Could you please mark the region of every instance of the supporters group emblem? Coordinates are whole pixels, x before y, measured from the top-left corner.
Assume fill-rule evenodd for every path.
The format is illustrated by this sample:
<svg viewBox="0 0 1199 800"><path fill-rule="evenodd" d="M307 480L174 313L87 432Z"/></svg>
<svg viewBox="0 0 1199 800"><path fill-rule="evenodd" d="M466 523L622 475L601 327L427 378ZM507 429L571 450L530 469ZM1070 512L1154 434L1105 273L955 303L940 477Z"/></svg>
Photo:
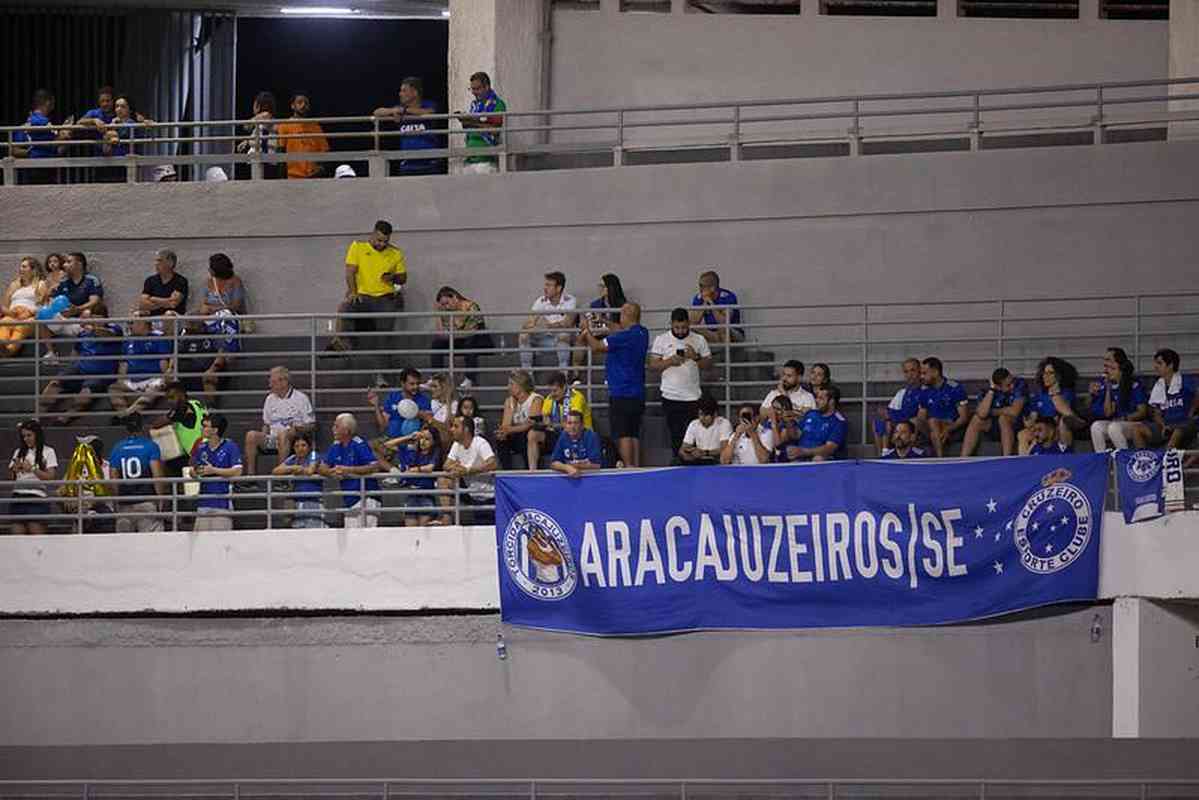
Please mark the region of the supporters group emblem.
<svg viewBox="0 0 1199 800"><path fill-rule="evenodd" d="M1060 470L1046 476L1041 488L1030 496L1016 516L1014 528L1014 540L1024 568L1035 574L1046 575L1065 569L1084 552L1090 543L1093 531L1093 515L1090 501L1083 491L1069 482L1070 474Z"/></svg>
<svg viewBox="0 0 1199 800"><path fill-rule="evenodd" d="M577 568L566 536L560 525L547 513L534 509L525 509L514 514L506 529L503 544L503 560L508 573L519 588L527 594L540 600L555 601L565 599L575 590L578 580Z"/></svg>
<svg viewBox="0 0 1199 800"><path fill-rule="evenodd" d="M1126 468L1127 475L1132 480L1138 483L1145 483L1156 477L1161 467L1161 460L1158 453L1151 450L1140 450L1133 454Z"/></svg>

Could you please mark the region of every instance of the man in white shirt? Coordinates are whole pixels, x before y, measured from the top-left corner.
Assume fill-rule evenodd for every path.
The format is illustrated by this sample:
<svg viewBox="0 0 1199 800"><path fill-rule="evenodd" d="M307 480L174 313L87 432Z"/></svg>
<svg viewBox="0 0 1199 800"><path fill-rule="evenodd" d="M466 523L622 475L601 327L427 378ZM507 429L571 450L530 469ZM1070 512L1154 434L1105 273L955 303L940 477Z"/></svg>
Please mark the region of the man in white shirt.
<svg viewBox="0 0 1199 800"><path fill-rule="evenodd" d="M544 275L543 295L535 300L531 309L532 313L523 326L519 338L520 359L523 370L531 372L534 364L535 348L556 348L559 369L566 371L570 361L570 348L573 341L573 333L577 326L576 298L564 291L566 279L562 271L551 271Z"/></svg>
<svg viewBox="0 0 1199 800"><path fill-rule="evenodd" d="M715 399L708 395L703 395L698 402L698 417L688 425L679 454L684 464L693 465L711 465L719 463L722 451L732 435L732 427L727 419L718 415L718 407Z"/></svg>
<svg viewBox="0 0 1199 800"><path fill-rule="evenodd" d="M686 309L676 307L671 314L671 330L656 337L650 350L648 365L650 370L661 373L661 389L662 406L671 439L672 463L679 464L679 454L685 433L697 416L697 402L701 397L700 370L710 368L712 361L710 347L706 339L690 329L690 316Z"/></svg>
<svg viewBox="0 0 1199 800"><path fill-rule="evenodd" d="M438 488L444 491L452 491L456 485L464 487L468 493L458 496L468 503L491 504L494 500L494 479L492 474L497 470L497 460L493 450L487 440L475 434L475 424L473 418L458 416L453 419L451 430L453 443L447 457L444 469L450 476L438 479ZM433 524L450 525L451 519L448 510L453 503L453 495L443 493L438 496L438 502L447 511Z"/></svg>
<svg viewBox="0 0 1199 800"><path fill-rule="evenodd" d="M290 382L289 370L283 366L275 366L269 373L269 392L264 402L262 417L264 426L259 430L248 430L245 436L244 454L248 475L256 475L256 461L258 453L277 453L280 461L290 455L292 443L299 433L312 433L315 428L315 414L309 398L301 391L293 387ZM255 487L249 483L239 483L236 487L240 490L249 490Z"/></svg>
<svg viewBox="0 0 1199 800"><path fill-rule="evenodd" d="M758 410L753 404L746 404L739 409L737 426L721 451L720 462L727 465L752 465L771 463L771 454L775 444L774 434L771 427L759 424Z"/></svg>
<svg viewBox="0 0 1199 800"><path fill-rule="evenodd" d="M761 414L768 414L775 398L781 395L786 395L791 401L793 410L797 411L801 417L809 410L814 410L816 405L814 395L802 387L802 380L806 369L802 362L794 359L786 362L781 369L779 384L769 392L761 404Z"/></svg>

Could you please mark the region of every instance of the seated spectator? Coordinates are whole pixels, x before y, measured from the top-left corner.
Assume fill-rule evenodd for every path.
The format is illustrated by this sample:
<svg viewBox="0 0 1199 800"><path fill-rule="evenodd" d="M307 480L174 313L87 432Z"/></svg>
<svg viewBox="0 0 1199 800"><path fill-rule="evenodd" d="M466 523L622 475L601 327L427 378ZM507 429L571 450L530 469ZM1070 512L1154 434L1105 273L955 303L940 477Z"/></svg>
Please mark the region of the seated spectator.
<svg viewBox="0 0 1199 800"><path fill-rule="evenodd" d="M696 331L711 343L738 342L745 340L744 330L738 327L741 323L741 312L739 308L723 309L719 307L738 305L738 299L735 293L721 287L719 275L715 271L709 270L700 274L698 281L698 293L692 298L690 320Z"/></svg>
<svg viewBox="0 0 1199 800"><path fill-rule="evenodd" d="M1103 362L1103 377L1090 385L1090 415L1092 419L1090 430L1094 452L1105 452L1109 440L1115 449L1127 449L1130 438L1135 438L1134 430L1141 429L1141 438L1148 439L1145 423L1149 418L1148 395L1135 375L1135 367L1122 348L1115 347L1107 349Z"/></svg>
<svg viewBox="0 0 1199 800"><path fill-rule="evenodd" d="M556 372L551 375L547 392L543 399L541 411L543 429L546 437L545 449L552 451L556 444L556 440L564 429L567 417L570 411L578 411L583 417L584 427L589 430L594 430L592 410L585 395L580 389L569 385L567 374L560 372Z"/></svg>
<svg viewBox="0 0 1199 800"><path fill-rule="evenodd" d="M497 469L497 460L489 442L475 433L474 420L469 417L459 416L454 418L451 429L453 442L444 466L448 476L438 479L438 488L444 492L437 497L444 514L433 524L444 525L451 524L450 508L454 505L455 496L467 504L492 504L494 500L494 485L491 475ZM455 494L455 488L466 489L466 494Z"/></svg>
<svg viewBox="0 0 1199 800"><path fill-rule="evenodd" d="M27 518L26 520L13 522L11 532L17 535L41 535L47 532L46 518L52 513L44 482L56 480L58 463L55 450L46 444L44 432L36 418L18 423L19 446L15 450L8 466L10 480L15 482L10 503L7 511L9 515Z"/></svg>
<svg viewBox="0 0 1199 800"><path fill-rule="evenodd" d="M410 494L404 496L405 526L428 526L435 520L437 504L433 491L437 480L431 476L423 477L421 473L431 473L437 471L443 462L444 456L439 429L429 424L412 435L411 447L399 447L400 470L405 476L403 486L409 489L430 491L430 494Z"/></svg>
<svg viewBox="0 0 1199 800"><path fill-rule="evenodd" d="M330 150L329 144L319 123L305 120L311 110L311 103L308 91L297 90L293 93L290 103L292 114L288 121L277 124L277 137L281 147L289 156L308 153L324 153ZM326 172L321 162L297 160L288 160L286 170L288 179L307 179L320 177Z"/></svg>
<svg viewBox="0 0 1199 800"><path fill-rule="evenodd" d="M672 451L672 464L679 464L684 435L696 417L701 396L701 371L712 365L711 352L707 340L697 332L692 332L687 309L676 308L671 311L671 329L655 337L650 349L647 365L650 370L661 373L661 402L669 433Z"/></svg>
<svg viewBox="0 0 1199 800"><path fill-rule="evenodd" d="M128 435L113 446L109 459L112 477L121 480L117 488L118 497L128 499L117 503L118 516L115 523L115 530L120 533L135 532L141 533L160 532L164 530L163 518L153 515L161 510L157 497L167 492L167 485L160 480L166 475L159 446L146 435L141 415L135 411L124 416L123 422Z"/></svg>
<svg viewBox="0 0 1199 800"><path fill-rule="evenodd" d="M481 436L486 436L486 423L479 410L476 398L468 395L461 398L458 404L458 415L469 417L474 421L476 435ZM448 440L453 437L447 437Z"/></svg>
<svg viewBox="0 0 1199 800"><path fill-rule="evenodd" d="M246 314L246 292L241 278L235 274L233 262L225 253L216 253L209 257L209 273L199 311L202 316L215 316L224 313L240 316Z"/></svg>
<svg viewBox="0 0 1199 800"><path fill-rule="evenodd" d="M326 453L319 469L322 476L339 479L343 505L345 509L343 525L346 529L379 527L379 510L382 506L379 481L371 476L382 471L382 465L370 446L357 433L357 420L352 414L344 413L336 417L333 426L333 443Z"/></svg>
<svg viewBox="0 0 1199 800"><path fill-rule="evenodd" d="M551 458L551 469L563 473L572 478L580 478L585 471L602 469L603 465L600 438L594 431L584 427L584 417L580 411L571 409L567 414L563 432L557 439Z"/></svg>
<svg viewBox="0 0 1199 800"><path fill-rule="evenodd" d="M992 440L998 439L1001 443L1003 455L1010 456L1016 454L1016 437L1021 425L1021 420L1028 397L1027 384L1023 379L1013 375L1001 366L994 371L988 388L979 395L974 415L970 419L963 439L961 457L974 456L981 435L989 435Z"/></svg>
<svg viewBox="0 0 1199 800"><path fill-rule="evenodd" d="M156 254L154 265L155 273L145 279L139 302L139 309L150 316L160 316L169 311L179 315L185 315L189 296L189 284L185 277L176 272L177 256L171 249L161 249Z"/></svg>
<svg viewBox="0 0 1199 800"><path fill-rule="evenodd" d="M927 454L925 449L915 446L916 432L915 424L909 419L900 419L893 423L890 442L892 446L883 451L881 458L885 460L901 460L925 458Z"/></svg>
<svg viewBox="0 0 1199 800"><path fill-rule="evenodd" d="M421 151L446 148L445 136L430 133L434 126L434 122L422 120L424 116L438 113L435 102L423 98L423 82L418 77L407 77L402 80L399 91L399 105L377 108L373 113L374 117L391 120L397 124L400 132L399 145L400 150L414 156L420 155ZM407 175L424 175L439 174L445 172L445 159L434 159L406 158L399 161L398 170L393 170L392 174Z"/></svg>
<svg viewBox="0 0 1199 800"><path fill-rule="evenodd" d="M389 391L380 405L378 389L370 389L367 394L367 400L374 412L377 425L384 439L390 439L410 435L427 423L433 421L432 398L421 390L422 374L414 368L409 367L400 372L400 389ZM376 439L374 443L377 456L379 452L377 445L381 443Z"/></svg>
<svg viewBox="0 0 1199 800"><path fill-rule="evenodd" d="M251 121L244 127L251 135L237 144L238 152L268 156L279 152L279 140L274 134L274 123L269 121L276 118L276 99L272 92L264 91L257 94L253 100ZM285 177L287 164L262 163L263 179L273 179Z"/></svg>
<svg viewBox="0 0 1199 800"><path fill-rule="evenodd" d="M802 384L804 376L804 365L802 361L792 359L786 362L781 369L778 385L768 393L761 403L761 414L767 414L775 398L781 395L787 396L791 403L792 409L804 413L815 408L815 399L812 394L805 389Z"/></svg>
<svg viewBox="0 0 1199 800"><path fill-rule="evenodd" d="M52 411L57 404L59 396L63 391L74 396L71 412L62 415L57 419L60 425L68 425L80 414L87 410L98 395L104 395L116 378L122 346L122 331L117 325L107 322L107 307L101 302L84 312L80 324L80 332L74 346L79 358L65 368L46 387L42 394L45 411Z"/></svg>
<svg viewBox="0 0 1199 800"><path fill-rule="evenodd" d="M601 276L601 281L598 286L599 296L590 302L588 311L583 314L582 318L588 325L594 335L603 336L612 329L619 326L620 316L620 309L627 301L620 279L615 274L607 273ZM576 369L587 365L588 350L584 348L572 351L572 366Z"/></svg>
<svg viewBox="0 0 1199 800"><path fill-rule="evenodd" d="M320 459L313 446L313 431L302 430L295 433L292 443L292 452L272 470L272 475L294 477L294 481L284 484L281 488L292 493L291 499L285 502L285 506L295 509L289 525L293 528L324 528L323 482L320 470Z"/></svg>
<svg viewBox="0 0 1199 800"><path fill-rule="evenodd" d="M800 433L799 426L800 412L795 411L788 396L784 394L775 397L768 412L761 420L761 426L768 432L772 445L770 462L784 463L788 462L786 446L789 442L798 441Z"/></svg>
<svg viewBox="0 0 1199 800"><path fill-rule="evenodd" d="M231 485L228 479L241 476L243 471L242 454L236 443L224 437L229 423L222 414L207 414L203 419L203 438L192 453L191 460L194 475L201 479L200 498L197 503L194 531L198 532L234 530L234 522L230 513L233 509Z"/></svg>
<svg viewBox="0 0 1199 800"><path fill-rule="evenodd" d="M377 220L368 241L353 241L347 248L344 266L344 275L347 289L343 301L338 307L339 314L371 314L390 315L404 310L402 288L408 279L404 251L391 244L392 225L384 220ZM392 316L338 318L336 335L327 348L331 352L345 352L355 347L362 350L378 349L386 345L381 338L369 334L389 333L395 329L396 317ZM349 341L343 335L347 330L356 334L368 334L360 340Z"/></svg>
<svg viewBox="0 0 1199 800"><path fill-rule="evenodd" d="M458 414L458 403L457 394L447 375L438 373L431 376L426 384L429 396L433 416L429 423L437 427L439 431L449 437L450 420Z"/></svg>
<svg viewBox="0 0 1199 800"><path fill-rule="evenodd" d="M431 358L433 368L439 370L444 369L447 362L447 354L440 351L448 351L452 339L455 354L462 354L465 366L464 377L458 388L463 391L467 391L478 382L478 366L480 354L471 350L493 349L495 344L491 334L486 331L486 324L478 303L464 296L452 287L444 286L438 290L436 301L439 309L450 313L436 318L433 345L436 351Z"/></svg>
<svg viewBox="0 0 1199 800"><path fill-rule="evenodd" d="M1026 408L1025 427L1018 433L1019 452L1027 455L1034 441L1033 423L1040 418L1050 419L1058 426L1057 439L1068 447L1073 445L1073 426L1081 427L1086 423L1072 410L1075 399L1074 387L1077 381L1077 371L1068 361L1052 356L1040 361L1029 404Z"/></svg>
<svg viewBox="0 0 1199 800"><path fill-rule="evenodd" d="M20 259L17 274L5 290L0 302L0 324L0 335L0 341L3 345L0 355L15 356L22 350L24 340L32 334L40 298L46 292L42 265L35 257L27 256Z"/></svg>
<svg viewBox="0 0 1199 800"><path fill-rule="evenodd" d="M911 422L914 431L919 409L919 403L922 392L920 360L915 358L904 359L901 367L905 385L898 390L886 407L877 409L872 428L877 451L881 455L892 446L890 438L896 424L902 420Z"/></svg>
<svg viewBox="0 0 1199 800"><path fill-rule="evenodd" d="M836 385L818 388L816 394L817 407L803 416L799 426L800 435L797 444L785 444L787 461L824 461L844 458L847 438L847 421L839 411L840 391Z"/></svg>
<svg viewBox="0 0 1199 800"><path fill-rule="evenodd" d="M54 95L45 89L38 89L34 94L32 100L32 109L24 125L45 130L20 130L13 133L11 155L18 158L52 158L59 155L56 143L70 138L70 131L66 126L72 125L74 121L73 115L63 121L63 128L57 131L52 130L50 116L54 110L56 102ZM21 184L51 184L57 182L57 170L51 169L22 170L19 176Z"/></svg>
<svg viewBox="0 0 1199 800"><path fill-rule="evenodd" d="M475 116L463 116L459 118L460 124L469 131L465 137L465 147L470 148L498 147L501 141L500 129L503 127L507 108L505 101L498 96L492 88L490 76L485 72L479 71L470 76L470 90L474 98L470 107L470 114ZM493 156L470 156L465 159L463 174L491 174L498 172L498 159Z"/></svg>
<svg viewBox="0 0 1199 800"><path fill-rule="evenodd" d="M1058 437L1059 427L1055 419L1048 417L1038 417L1032 425L1033 441L1029 449L1028 455L1036 456L1041 455L1059 455L1069 453L1071 448L1069 444L1061 441Z"/></svg>
<svg viewBox="0 0 1199 800"><path fill-rule="evenodd" d="M576 298L564 291L566 279L561 271L551 271L544 275L543 295L537 298L532 305L532 313L522 326L522 331L518 337L521 367L526 373L533 370L535 354L533 348L556 348L559 369L565 371L570 364L570 350L573 340L573 331L576 326Z"/></svg>
<svg viewBox="0 0 1199 800"><path fill-rule="evenodd" d="M949 443L964 431L968 421L968 401L965 388L958 382L944 378L942 361L935 357L928 357L922 362L921 379L924 387L919 402L918 426L923 428L937 457L944 457Z"/></svg>
<svg viewBox="0 0 1199 800"><path fill-rule="evenodd" d="M1196 416L1199 411L1199 394L1194 376L1184 376L1179 372L1181 360L1177 352L1169 348L1156 351L1153 361L1154 370L1158 377L1149 396L1149 404L1152 409L1153 422L1145 426L1143 432L1134 431L1138 447L1161 446L1172 449L1186 448L1194 441L1197 429Z"/></svg>
<svg viewBox="0 0 1199 800"><path fill-rule="evenodd" d="M37 318L44 323L48 336L78 337L81 331L79 323L64 323L68 319L78 318L101 302L104 292L100 278L88 273L86 256L80 252L73 252L67 255L64 268L64 277L57 287L50 290L50 298L45 306L39 310Z"/></svg>
<svg viewBox="0 0 1199 800"><path fill-rule="evenodd" d="M275 366L270 371L268 381L269 392L265 399L262 414L263 425L261 429L247 431L245 435L245 453L248 475L257 475L257 456L259 452L278 455L283 460L291 453L292 443L300 433L312 434L315 430L315 416L312 404L306 394L291 384L289 370L283 366ZM255 484L245 483L238 486L252 488Z"/></svg>
<svg viewBox="0 0 1199 800"><path fill-rule="evenodd" d="M831 367L827 364L822 362L818 362L813 364L809 371L808 381L806 388L812 393L813 398L818 390L832 385L831 374Z"/></svg>
<svg viewBox="0 0 1199 800"><path fill-rule="evenodd" d="M505 401L501 422L496 432L498 457L504 469L513 469L513 454L524 454L527 470L537 470L545 442L545 433L540 428L544 398L536 393L531 375L522 369L511 372L508 383L508 396Z"/></svg>
<svg viewBox="0 0 1199 800"><path fill-rule="evenodd" d="M720 451L720 464L747 465L770 463L774 444L773 433L766 421L759 422L758 407L753 404L745 404L739 409L737 426Z"/></svg>
<svg viewBox="0 0 1199 800"><path fill-rule="evenodd" d="M108 390L109 398L115 412L116 424L120 424L127 415L140 412L153 406L161 397L166 384L165 376L171 371L172 351L172 341L153 330L148 319L139 317L130 323L129 337L123 340L122 349L125 357L119 364L118 377ZM130 404L130 396L135 397Z"/></svg>
<svg viewBox="0 0 1199 800"><path fill-rule="evenodd" d="M719 463L722 450L732 435L732 426L728 420L718 414L718 405L714 398L705 394L697 402L697 418L691 421L686 430L678 453L683 465L714 465Z"/></svg>

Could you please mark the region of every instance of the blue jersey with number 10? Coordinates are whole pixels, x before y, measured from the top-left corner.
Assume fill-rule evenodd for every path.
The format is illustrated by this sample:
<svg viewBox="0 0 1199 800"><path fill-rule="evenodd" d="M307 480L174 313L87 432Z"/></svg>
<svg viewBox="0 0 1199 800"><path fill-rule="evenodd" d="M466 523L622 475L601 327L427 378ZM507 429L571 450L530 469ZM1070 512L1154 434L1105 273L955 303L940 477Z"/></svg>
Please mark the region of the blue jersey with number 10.
<svg viewBox="0 0 1199 800"><path fill-rule="evenodd" d="M120 477L130 481L141 479L150 480L153 476L151 465L153 461L161 461L161 454L159 446L148 438L141 436L129 436L115 444L109 456L110 464ZM118 491L118 495L153 495L155 492L153 483L120 483Z"/></svg>

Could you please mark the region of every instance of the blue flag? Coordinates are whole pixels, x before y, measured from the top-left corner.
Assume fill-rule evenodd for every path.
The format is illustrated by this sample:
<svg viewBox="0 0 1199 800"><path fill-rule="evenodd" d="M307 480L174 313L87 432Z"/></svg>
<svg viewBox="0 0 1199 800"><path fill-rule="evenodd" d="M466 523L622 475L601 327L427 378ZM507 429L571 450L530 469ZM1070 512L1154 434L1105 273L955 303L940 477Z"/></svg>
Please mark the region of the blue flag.
<svg viewBox="0 0 1199 800"><path fill-rule="evenodd" d="M604 635L660 633L685 630L927 625L976 619L1058 602L1097 598L1100 527L1108 473L1107 456L1090 454L936 463L870 461L788 466L680 468L641 472L592 474L580 479L545 475L504 475L497 478L497 541L503 621L538 628Z"/></svg>
<svg viewBox="0 0 1199 800"><path fill-rule="evenodd" d="M1116 481L1120 504L1126 524L1157 518L1168 512L1184 509L1183 452L1176 450L1134 450L1123 449L1115 452Z"/></svg>

